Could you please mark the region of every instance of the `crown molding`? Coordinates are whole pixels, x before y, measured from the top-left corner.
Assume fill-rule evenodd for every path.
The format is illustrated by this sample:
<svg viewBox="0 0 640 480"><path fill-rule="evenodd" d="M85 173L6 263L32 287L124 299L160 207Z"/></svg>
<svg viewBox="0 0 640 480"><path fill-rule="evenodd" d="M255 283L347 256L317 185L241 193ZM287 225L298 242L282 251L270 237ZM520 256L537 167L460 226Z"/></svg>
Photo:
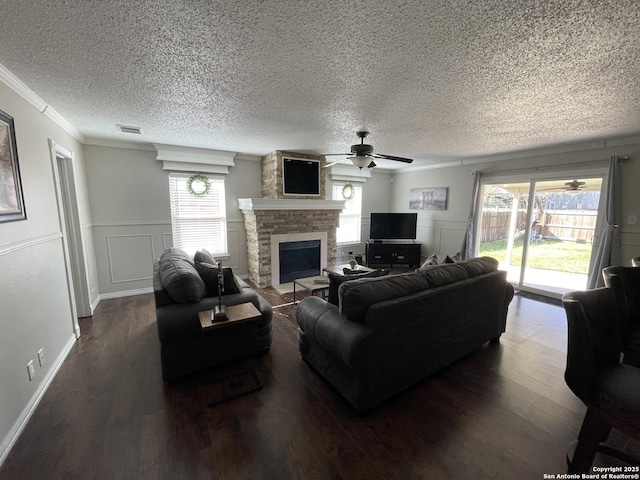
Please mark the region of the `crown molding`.
<svg viewBox="0 0 640 480"><path fill-rule="evenodd" d="M474 165L486 163L506 161L524 158L537 157L556 154L576 152L590 150L602 150L608 148L640 144L640 136L631 136L595 141L550 146L542 148L517 151L479 157L456 159L435 164L421 166L409 167L399 170L393 173L401 173L424 170Z"/></svg>
<svg viewBox="0 0 640 480"><path fill-rule="evenodd" d="M38 111L43 112L47 106L47 103L40 97L36 94L25 84L8 70L4 65L0 64L0 80L35 107Z"/></svg>
<svg viewBox="0 0 640 480"><path fill-rule="evenodd" d="M66 120L61 115L17 77L7 69L4 65L0 64L0 80L15 92L32 105L40 112L77 140L84 144L85 139L84 135Z"/></svg>

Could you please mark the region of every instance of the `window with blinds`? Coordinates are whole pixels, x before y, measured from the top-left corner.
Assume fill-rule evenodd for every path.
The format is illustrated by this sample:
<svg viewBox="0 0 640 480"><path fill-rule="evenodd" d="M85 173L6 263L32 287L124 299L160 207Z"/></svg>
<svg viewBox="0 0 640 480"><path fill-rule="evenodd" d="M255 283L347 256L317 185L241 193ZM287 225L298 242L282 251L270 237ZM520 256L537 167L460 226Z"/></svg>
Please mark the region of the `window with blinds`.
<svg viewBox="0 0 640 480"><path fill-rule="evenodd" d="M353 185L354 193L352 198L345 201L345 207L342 211L339 218L339 226L336 233L336 239L338 244L353 243L360 243L361 239L361 217L362 195L362 186ZM344 200L342 193L345 184L333 184L332 197L335 200Z"/></svg>
<svg viewBox="0 0 640 480"><path fill-rule="evenodd" d="M227 255L227 231L224 177L209 177L211 185L209 192L203 196L197 197L191 194L187 189L187 181L191 175L179 174L169 174L169 180L173 241L173 245L184 250L189 254L193 254L198 250L205 248L214 255Z"/></svg>

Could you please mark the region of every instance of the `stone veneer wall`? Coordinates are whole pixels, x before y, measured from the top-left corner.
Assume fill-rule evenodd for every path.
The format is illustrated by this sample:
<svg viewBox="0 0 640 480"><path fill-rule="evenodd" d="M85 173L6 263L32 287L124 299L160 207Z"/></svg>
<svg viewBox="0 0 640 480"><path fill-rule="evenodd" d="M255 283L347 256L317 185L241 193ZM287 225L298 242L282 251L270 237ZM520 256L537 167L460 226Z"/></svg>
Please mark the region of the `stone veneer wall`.
<svg viewBox="0 0 640 480"><path fill-rule="evenodd" d="M277 151L269 153L261 158L261 169L262 195L264 198L311 199L325 199L325 188L326 176L324 167L326 164L326 158L322 156L285 151ZM311 159L320 161L320 196L296 195L288 195L284 196L283 191L282 157L301 159Z"/></svg>
<svg viewBox="0 0 640 480"><path fill-rule="evenodd" d="M271 235L316 232L327 232L327 265L334 265L337 259L336 230L339 220L340 210L243 210L245 230L247 235L248 265L249 277L251 281L261 288L271 286Z"/></svg>

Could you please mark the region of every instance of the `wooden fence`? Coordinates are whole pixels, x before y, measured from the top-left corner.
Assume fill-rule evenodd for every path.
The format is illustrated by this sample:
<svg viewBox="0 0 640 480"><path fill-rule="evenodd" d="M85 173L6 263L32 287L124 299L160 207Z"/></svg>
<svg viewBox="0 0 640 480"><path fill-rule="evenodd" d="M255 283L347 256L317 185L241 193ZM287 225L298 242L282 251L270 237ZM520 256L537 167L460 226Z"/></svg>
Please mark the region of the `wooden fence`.
<svg viewBox="0 0 640 480"><path fill-rule="evenodd" d="M552 239L582 243L589 243L593 241L597 216L595 211L563 211L546 211L534 229L538 239ZM509 225L511 214L510 210L500 210L496 211L484 211L482 219L481 243L507 239L509 234ZM518 233L523 233L525 225L526 215L525 210L519 210L517 216L516 228Z"/></svg>

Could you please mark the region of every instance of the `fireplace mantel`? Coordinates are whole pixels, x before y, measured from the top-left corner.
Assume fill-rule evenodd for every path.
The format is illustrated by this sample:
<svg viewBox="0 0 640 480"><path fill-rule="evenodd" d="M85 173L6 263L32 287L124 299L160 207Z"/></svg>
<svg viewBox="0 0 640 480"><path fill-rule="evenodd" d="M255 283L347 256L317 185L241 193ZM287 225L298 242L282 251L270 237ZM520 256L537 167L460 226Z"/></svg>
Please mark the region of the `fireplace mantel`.
<svg viewBox="0 0 640 480"><path fill-rule="evenodd" d="M346 202L342 200L330 200L290 199L263 198L242 198L238 200L239 210L255 210L343 210Z"/></svg>

